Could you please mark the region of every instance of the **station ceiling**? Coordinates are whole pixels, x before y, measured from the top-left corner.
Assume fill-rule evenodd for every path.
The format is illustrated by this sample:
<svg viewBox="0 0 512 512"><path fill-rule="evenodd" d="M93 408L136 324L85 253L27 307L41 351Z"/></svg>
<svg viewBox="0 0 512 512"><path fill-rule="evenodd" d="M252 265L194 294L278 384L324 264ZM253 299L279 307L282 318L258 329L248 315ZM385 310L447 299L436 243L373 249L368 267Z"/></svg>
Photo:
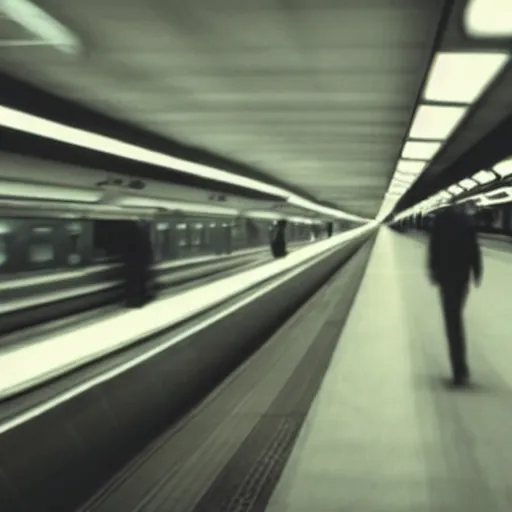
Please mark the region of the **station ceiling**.
<svg viewBox="0 0 512 512"><path fill-rule="evenodd" d="M475 103L470 105L463 119L448 139L444 141L441 148L428 164L416 182L398 202L395 213L405 209L454 184L480 171L492 168L494 164L512 156L512 58L508 62L495 79L491 81ZM512 55L512 35L501 37L469 37L463 28L464 11L469 3L465 0L455 0L452 5L442 32L439 37L437 51L473 54L495 54ZM500 16L505 20L512 19L512 2L486 2L502 8L503 11L489 18L490 24L498 29ZM467 82L471 83L471 76L467 76ZM509 21L505 23L510 27L512 25ZM465 85L462 79L461 88ZM484 5L483 1L478 5Z"/></svg>
<svg viewBox="0 0 512 512"><path fill-rule="evenodd" d="M139 127L168 141L170 155L178 145L197 148L234 172L251 169L265 181L285 184L307 196L359 216L376 216L396 166L435 51L461 51L496 47L469 40L462 32L461 19L466 0L336 0L191 0L185 3L162 0L38 0L33 2L69 30L77 44L74 48L49 43L48 32L36 34L9 16L0 19L0 69L58 95ZM422 192L450 179L449 172L481 139L507 118L512 108L510 65L496 85L479 103L430 164L402 203L421 198ZM27 4L26 0L9 0L12 6Z"/></svg>

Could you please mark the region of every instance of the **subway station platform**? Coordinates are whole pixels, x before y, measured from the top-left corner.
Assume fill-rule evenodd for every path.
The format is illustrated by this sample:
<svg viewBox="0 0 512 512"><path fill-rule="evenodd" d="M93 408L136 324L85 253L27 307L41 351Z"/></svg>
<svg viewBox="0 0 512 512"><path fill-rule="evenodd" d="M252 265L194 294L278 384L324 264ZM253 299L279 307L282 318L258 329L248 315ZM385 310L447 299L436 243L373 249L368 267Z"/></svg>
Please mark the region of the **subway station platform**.
<svg viewBox="0 0 512 512"><path fill-rule="evenodd" d="M509 447L512 418L512 350L508 283L512 282L512 251L483 244L484 278L480 288L472 289L465 312L469 362L474 383L468 389L456 390L450 387L448 353L437 290L429 283L426 270L426 238L399 235L383 227L378 236L365 275L325 377L306 419L285 469L267 507L268 512L336 511L387 512L457 512L512 511L512 452Z"/></svg>

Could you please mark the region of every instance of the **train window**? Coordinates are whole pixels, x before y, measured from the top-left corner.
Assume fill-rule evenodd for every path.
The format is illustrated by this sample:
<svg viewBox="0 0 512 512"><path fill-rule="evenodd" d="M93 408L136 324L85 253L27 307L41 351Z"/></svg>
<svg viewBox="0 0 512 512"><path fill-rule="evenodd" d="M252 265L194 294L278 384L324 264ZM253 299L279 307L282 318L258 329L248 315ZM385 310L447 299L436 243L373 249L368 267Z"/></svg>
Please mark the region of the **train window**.
<svg viewBox="0 0 512 512"><path fill-rule="evenodd" d="M155 258L159 261L167 257L168 253L170 249L170 232L169 223L162 222L157 224L156 229L155 252Z"/></svg>
<svg viewBox="0 0 512 512"><path fill-rule="evenodd" d="M38 263L36 264L46 263L54 260L55 256L55 253L53 245L49 243L35 243L30 245L29 252L29 261L32 263Z"/></svg>
<svg viewBox="0 0 512 512"><path fill-rule="evenodd" d="M37 235L47 235L52 233L53 231L53 227L49 226L37 226L32 229L32 232Z"/></svg>
<svg viewBox="0 0 512 512"><path fill-rule="evenodd" d="M0 267L4 266L7 263L8 259L7 244L4 235L0 234Z"/></svg>
<svg viewBox="0 0 512 512"><path fill-rule="evenodd" d="M205 241L205 245L210 246L210 247L215 243L216 235L216 228L217 224L214 222L210 222L208 225L208 229L204 230Z"/></svg>
<svg viewBox="0 0 512 512"><path fill-rule="evenodd" d="M81 259L80 250L80 242L82 231L82 226L78 223L71 223L66 226L66 230L67 230L70 236L71 240L71 244L70 253L67 258L68 264L72 265L76 265L80 263Z"/></svg>
<svg viewBox="0 0 512 512"><path fill-rule="evenodd" d="M7 230L3 231L2 227L3 227L0 223L0 267L4 266L7 263L8 259L7 234Z"/></svg>
<svg viewBox="0 0 512 512"><path fill-rule="evenodd" d="M185 223L180 223L176 225L178 243L178 247L186 247L188 244L187 228L187 224Z"/></svg>
<svg viewBox="0 0 512 512"><path fill-rule="evenodd" d="M198 246L202 245L202 242L204 238L203 232L204 230L204 225L201 223L196 223L191 227L193 227L191 235L191 245L194 246Z"/></svg>
<svg viewBox="0 0 512 512"><path fill-rule="evenodd" d="M0 267L3 267L7 263L9 259L8 242L7 238L11 232L11 227L6 223L0 223Z"/></svg>
<svg viewBox="0 0 512 512"><path fill-rule="evenodd" d="M42 264L54 261L55 259L55 249L51 239L54 229L52 226L39 225L32 228L32 240L28 250L28 256L29 262L36 264Z"/></svg>

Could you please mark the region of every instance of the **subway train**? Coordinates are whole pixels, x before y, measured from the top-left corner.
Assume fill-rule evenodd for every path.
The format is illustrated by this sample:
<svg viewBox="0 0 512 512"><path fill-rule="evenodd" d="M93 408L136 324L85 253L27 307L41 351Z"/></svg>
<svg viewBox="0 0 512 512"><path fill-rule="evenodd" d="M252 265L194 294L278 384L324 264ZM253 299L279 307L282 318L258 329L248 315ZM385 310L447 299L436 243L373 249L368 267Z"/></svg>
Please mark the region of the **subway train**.
<svg viewBox="0 0 512 512"><path fill-rule="evenodd" d="M153 262L158 263L201 256L227 254L246 249L269 244L269 234L276 221L253 215L249 218L187 213L166 213L155 215L151 219L146 215L139 219L128 216L124 219L107 219L103 218L71 219L49 213L48 216L0 218L0 274L3 278L10 277L18 279L28 274L44 273L88 267L108 262L114 262L117 256L112 243L112 235L123 230L123 225L132 222L141 223L148 233L154 257ZM287 218L286 238L290 242L308 242L324 235L327 228L321 223L299 218Z"/></svg>
<svg viewBox="0 0 512 512"><path fill-rule="evenodd" d="M3 154L0 171L0 335L121 301L129 283L140 291L143 284L148 301L160 293L172 293L179 288L220 274L239 271L243 267L260 264L265 258L272 259L270 239L275 221L287 219L286 240L290 249L330 235L329 219L279 201L238 195L223 196L212 191L153 180L134 180L126 176L12 154ZM335 221L333 232L349 229L342 221Z"/></svg>
<svg viewBox="0 0 512 512"><path fill-rule="evenodd" d="M271 231L276 220L287 216L264 212L256 212L246 215L211 213L204 207L196 211L162 211L140 208L119 208L97 205L74 205L43 202L26 204L20 208L20 202L2 202L0 209L0 335L114 303L123 299L123 271L126 267L122 252L136 252L143 243L138 237L141 233L149 242L151 291L153 296L166 290L224 273L237 271L271 258L269 243ZM287 217L286 239L289 247L293 248L327 236L327 229L324 222L298 217Z"/></svg>

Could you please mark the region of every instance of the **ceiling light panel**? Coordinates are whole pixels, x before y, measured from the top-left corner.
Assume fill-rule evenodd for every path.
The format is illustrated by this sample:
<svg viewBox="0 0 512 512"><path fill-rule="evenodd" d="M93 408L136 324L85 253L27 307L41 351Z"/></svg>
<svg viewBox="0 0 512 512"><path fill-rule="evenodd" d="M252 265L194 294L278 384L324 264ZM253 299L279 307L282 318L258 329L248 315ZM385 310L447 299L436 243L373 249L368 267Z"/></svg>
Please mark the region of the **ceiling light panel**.
<svg viewBox="0 0 512 512"><path fill-rule="evenodd" d="M467 33L471 36L477 38L499 38L512 37L512 2L509 0L469 0L464 13L464 26Z"/></svg>
<svg viewBox="0 0 512 512"><path fill-rule="evenodd" d="M435 56L430 69L424 92L424 98L429 101L446 102L467 104L475 102L503 68L509 59L508 53L463 53L441 52Z"/></svg>
<svg viewBox="0 0 512 512"><path fill-rule="evenodd" d="M408 188L408 185L401 183L399 183L393 180L390 184L389 189L393 188L396 189L402 189L404 190Z"/></svg>
<svg viewBox="0 0 512 512"><path fill-rule="evenodd" d="M442 143L440 142L425 142L407 141L404 146L402 153L402 158L416 159L421 160L431 160L441 147Z"/></svg>
<svg viewBox="0 0 512 512"><path fill-rule="evenodd" d="M459 124L466 112L467 107L453 107L425 105L420 105L415 114L409 135L409 138L437 140L442 140L448 138Z"/></svg>
<svg viewBox="0 0 512 512"><path fill-rule="evenodd" d="M502 177L504 177L508 176L512 174L512 158L505 160L493 166L494 171L497 173Z"/></svg>
<svg viewBox="0 0 512 512"><path fill-rule="evenodd" d="M397 165L397 171L402 172L420 174L425 168L428 162L424 161L406 160L400 159Z"/></svg>
<svg viewBox="0 0 512 512"><path fill-rule="evenodd" d="M459 183L459 185L467 190L470 190L475 187L478 186L478 183L473 180L469 178L468 178L461 180Z"/></svg>
<svg viewBox="0 0 512 512"><path fill-rule="evenodd" d="M498 178L491 172L486 170L481 170L471 177L471 178L481 184L483 184L491 182Z"/></svg>
<svg viewBox="0 0 512 512"><path fill-rule="evenodd" d="M443 200L447 200L451 198L452 196L452 194L446 190L443 190L439 192L439 198L440 196Z"/></svg>
<svg viewBox="0 0 512 512"><path fill-rule="evenodd" d="M390 185L389 190L393 190L400 191L400 193L405 193L410 187L410 185L397 182L392 182Z"/></svg>
<svg viewBox="0 0 512 512"><path fill-rule="evenodd" d="M458 195L464 192L465 190L461 187L457 185L453 185L448 188L448 191L454 195Z"/></svg>
<svg viewBox="0 0 512 512"><path fill-rule="evenodd" d="M395 173L392 179L395 180L406 183L411 184L417 179L417 175L406 174L398 172L395 172Z"/></svg>

